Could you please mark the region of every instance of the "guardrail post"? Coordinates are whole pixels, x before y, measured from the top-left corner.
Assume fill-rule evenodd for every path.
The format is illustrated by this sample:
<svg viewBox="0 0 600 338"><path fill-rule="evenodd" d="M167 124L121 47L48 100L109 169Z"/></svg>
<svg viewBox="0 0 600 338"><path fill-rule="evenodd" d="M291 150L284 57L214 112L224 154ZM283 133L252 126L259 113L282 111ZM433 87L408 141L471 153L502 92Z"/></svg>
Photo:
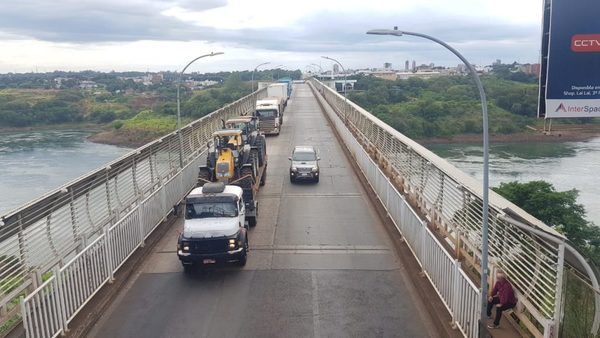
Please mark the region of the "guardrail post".
<svg viewBox="0 0 600 338"><path fill-rule="evenodd" d="M143 203L140 203L137 208L137 212L136 210L139 225L140 243L140 247L144 248L145 244L145 239L144 222L144 218L142 210Z"/></svg>
<svg viewBox="0 0 600 338"><path fill-rule="evenodd" d="M564 243L560 243L558 246L557 279L556 284L555 306L554 310L555 312L553 320L549 320L549 322L544 331L544 337L558 337L559 332L558 332L561 319L563 312L562 310L564 301L563 296L563 285L564 267L565 245ZM548 331L548 335L545 333Z"/></svg>
<svg viewBox="0 0 600 338"><path fill-rule="evenodd" d="M109 229L109 227L105 227L103 233L105 240L105 255L107 271L109 279L108 282L113 284L114 280L113 256L112 233Z"/></svg>
<svg viewBox="0 0 600 338"><path fill-rule="evenodd" d="M19 298L19 301L21 309L21 318L23 327L25 332L25 336L28 337L30 336L27 333L29 332L28 318L28 315L27 308L24 301L25 298L22 294Z"/></svg>
<svg viewBox="0 0 600 338"><path fill-rule="evenodd" d="M426 225L421 222L420 223L420 227L421 237L419 246L417 250L418 254L421 257L417 257L421 260L422 264L422 272L424 273L427 267L428 260L425 256L426 234L426 229L427 229Z"/></svg>
<svg viewBox="0 0 600 338"><path fill-rule="evenodd" d="M57 295L57 303L59 311L59 315L61 320L62 332L63 334L69 332L68 327L66 309L66 301L64 295L63 284L63 280L61 270L57 267L55 267L53 272L55 279Z"/></svg>
<svg viewBox="0 0 600 338"><path fill-rule="evenodd" d="M453 329L457 329L458 327L457 311L459 310L459 301L463 296L460 292L460 270L461 262L455 259L453 262L453 279L452 283L453 283L452 289L453 291L451 296L452 298L451 307L451 311L452 321L451 325Z"/></svg>

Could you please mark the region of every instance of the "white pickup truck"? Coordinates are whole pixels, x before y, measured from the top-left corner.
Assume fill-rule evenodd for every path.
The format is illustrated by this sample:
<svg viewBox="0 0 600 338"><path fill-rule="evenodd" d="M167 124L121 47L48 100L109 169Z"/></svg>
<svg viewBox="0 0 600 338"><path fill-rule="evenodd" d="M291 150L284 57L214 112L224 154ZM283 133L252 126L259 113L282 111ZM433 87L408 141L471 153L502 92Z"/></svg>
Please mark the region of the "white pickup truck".
<svg viewBox="0 0 600 338"><path fill-rule="evenodd" d="M195 265L202 265L235 262L242 266L246 264L248 247L247 227L245 217L245 208L242 187L217 183L207 183L202 187L193 189L185 200L185 215L184 228L178 239L177 248L177 253L186 273L190 273Z"/></svg>

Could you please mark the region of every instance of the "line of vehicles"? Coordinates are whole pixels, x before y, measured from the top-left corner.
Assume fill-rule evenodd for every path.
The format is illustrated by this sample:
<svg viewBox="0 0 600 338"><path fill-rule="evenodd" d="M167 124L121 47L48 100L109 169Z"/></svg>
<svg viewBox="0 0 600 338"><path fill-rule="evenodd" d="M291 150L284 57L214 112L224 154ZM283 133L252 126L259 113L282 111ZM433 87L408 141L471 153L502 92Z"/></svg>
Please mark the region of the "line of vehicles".
<svg viewBox="0 0 600 338"><path fill-rule="evenodd" d="M248 248L248 228L257 225L259 207L257 197L260 187L266 183L268 159L265 134L279 135L283 121L283 114L291 93L291 79L286 79L282 82L268 85L266 98L258 100L252 115L240 116L223 122L223 128L214 132L212 139L208 144L206 164L200 166L196 188L191 191L185 199L184 228L178 239L177 254L187 274L197 265L234 262L242 266L246 264ZM291 157L290 178L292 182L302 179L310 179L318 182L319 172L317 151L314 147L296 147Z"/></svg>

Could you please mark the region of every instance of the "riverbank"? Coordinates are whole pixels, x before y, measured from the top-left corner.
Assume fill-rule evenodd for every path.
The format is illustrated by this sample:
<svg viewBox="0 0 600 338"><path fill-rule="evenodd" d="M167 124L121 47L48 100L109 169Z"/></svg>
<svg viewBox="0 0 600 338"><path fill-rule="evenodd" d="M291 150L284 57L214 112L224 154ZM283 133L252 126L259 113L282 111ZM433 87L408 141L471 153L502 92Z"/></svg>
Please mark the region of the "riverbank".
<svg viewBox="0 0 600 338"><path fill-rule="evenodd" d="M490 142L499 143L525 142L530 143L567 142L586 141L595 138L600 137L600 125L562 125L553 127L552 132L545 132L533 128L525 132L506 134L498 134L490 135ZM136 129L126 130L118 130L102 131L91 136L87 139L92 142L119 146L124 147L137 148L166 134L165 132L158 132L150 130ZM449 137L438 137L414 140L423 145L434 144L478 144L482 142L482 134L462 134Z"/></svg>
<svg viewBox="0 0 600 338"><path fill-rule="evenodd" d="M496 134L490 135L490 142L497 143L510 143L519 142L536 143L559 142L570 142L585 141L600 137L600 125L572 125L566 125L554 126L551 132L545 132L532 126L528 131L508 134ZM448 137L438 137L414 140L421 144L478 144L482 142L482 134L461 134Z"/></svg>
<svg viewBox="0 0 600 338"><path fill-rule="evenodd" d="M140 147L165 135L167 133L160 132L137 129L131 130L120 130L102 131L92 135L87 138L90 142L112 145L121 147L136 148Z"/></svg>
<svg viewBox="0 0 600 338"><path fill-rule="evenodd" d="M0 127L0 133L10 133L25 132L38 131L61 130L78 130L94 132L98 132L105 126L93 123L67 123L65 124L57 124L39 125L23 127Z"/></svg>

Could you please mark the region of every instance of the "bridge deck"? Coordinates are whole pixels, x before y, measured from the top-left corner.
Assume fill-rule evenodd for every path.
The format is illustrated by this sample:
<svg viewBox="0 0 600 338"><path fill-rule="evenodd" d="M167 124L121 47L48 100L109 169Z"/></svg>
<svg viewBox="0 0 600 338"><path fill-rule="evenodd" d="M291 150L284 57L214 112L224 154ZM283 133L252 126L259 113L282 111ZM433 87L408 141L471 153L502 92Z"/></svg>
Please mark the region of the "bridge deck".
<svg viewBox="0 0 600 338"><path fill-rule="evenodd" d="M200 271L189 276L184 274L175 253L176 237L183 225L180 219L167 236L162 239L140 270L91 331L91 337L296 337L379 336L432 337L439 336L429 315L407 281L405 268L364 190L359 182L308 86L298 84L286 111L281 136L267 138L269 159L267 183L259 193L260 211L258 225L250 230L250 254L245 268L229 267ZM319 184L291 184L288 177L289 155L294 145L316 145L320 151L322 176Z"/></svg>

